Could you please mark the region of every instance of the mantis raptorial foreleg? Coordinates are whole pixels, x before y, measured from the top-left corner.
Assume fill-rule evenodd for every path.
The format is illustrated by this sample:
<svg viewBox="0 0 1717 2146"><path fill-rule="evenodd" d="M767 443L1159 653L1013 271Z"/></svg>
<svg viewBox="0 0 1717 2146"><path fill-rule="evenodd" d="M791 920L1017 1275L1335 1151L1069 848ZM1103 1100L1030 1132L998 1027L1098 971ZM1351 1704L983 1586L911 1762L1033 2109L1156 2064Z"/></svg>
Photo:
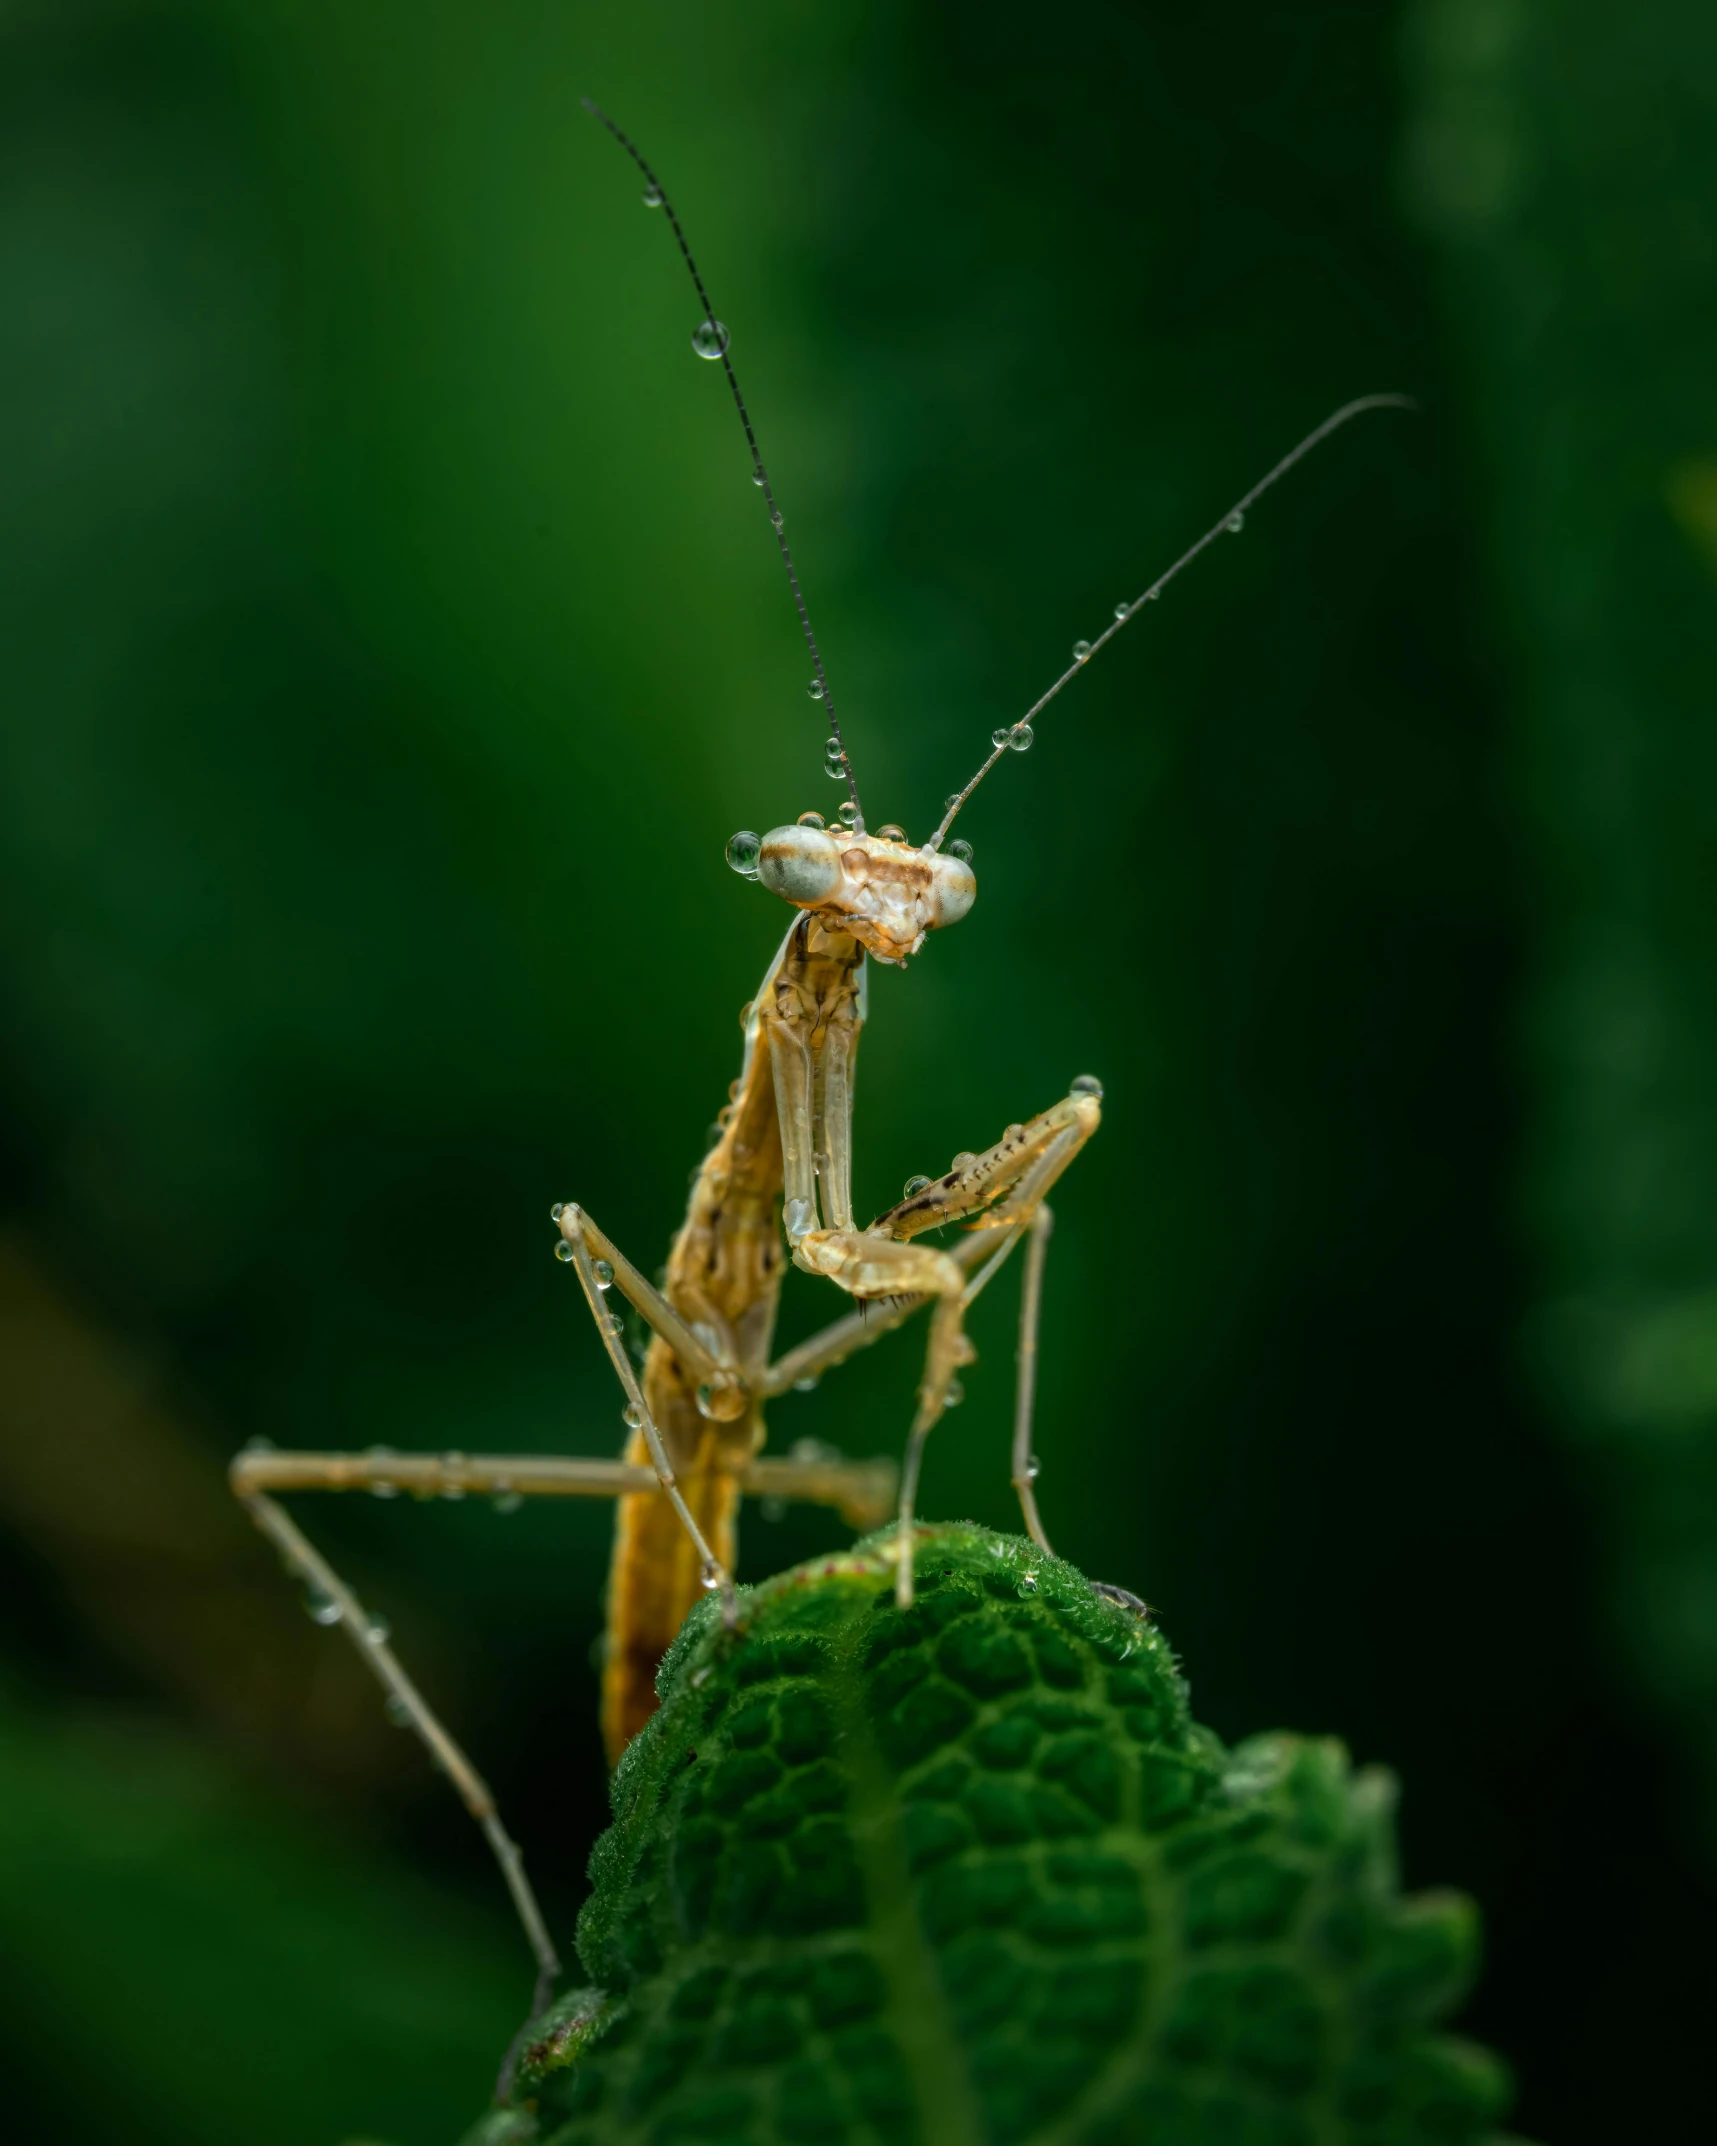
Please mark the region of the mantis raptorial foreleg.
<svg viewBox="0 0 1717 2146"><path fill-rule="evenodd" d="M1035 1226L1047 1193L1101 1121L1095 1083L1081 1082L1067 1098L1024 1125L1013 1126L983 1155L963 1155L943 1178L918 1187L864 1231L845 1228L788 1230L796 1263L862 1298L911 1296L931 1301L930 1337L901 1479L896 1596L903 1606L912 1600L912 1528L917 1482L927 1437L944 1411L950 1381L972 1352L963 1327L964 1310L1025 1231L1033 1232L1024 1293L1019 1354L1021 1393L1016 1403L1014 1479L1029 1533L1047 1548L1030 1483L1030 1427L1044 1254L1049 1225ZM971 1217L977 1230L1008 1232L1000 1252L971 1275L972 1259L913 1245L910 1240L924 1231ZM811 1082L797 1077L802 1041L792 1035L785 1057L794 1074L783 1081L777 1057L777 1092L784 1116L783 1151L790 1160L801 1142L806 1152ZM850 1153L850 1133L831 1126L827 1103L818 1128L821 1152Z"/></svg>

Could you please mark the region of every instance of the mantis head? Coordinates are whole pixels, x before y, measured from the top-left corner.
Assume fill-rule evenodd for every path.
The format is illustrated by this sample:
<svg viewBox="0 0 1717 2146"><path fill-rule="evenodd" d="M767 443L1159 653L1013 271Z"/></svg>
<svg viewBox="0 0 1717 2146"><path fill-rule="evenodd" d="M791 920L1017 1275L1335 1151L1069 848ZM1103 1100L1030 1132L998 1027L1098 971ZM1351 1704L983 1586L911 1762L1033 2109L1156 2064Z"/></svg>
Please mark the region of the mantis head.
<svg viewBox="0 0 1717 2146"><path fill-rule="evenodd" d="M909 844L902 830L891 826L872 834L822 826L815 815L763 835L740 833L728 844L728 862L738 871L858 941L880 960L898 964L917 952L926 934L964 918L976 896L976 881L965 843L948 853Z"/></svg>

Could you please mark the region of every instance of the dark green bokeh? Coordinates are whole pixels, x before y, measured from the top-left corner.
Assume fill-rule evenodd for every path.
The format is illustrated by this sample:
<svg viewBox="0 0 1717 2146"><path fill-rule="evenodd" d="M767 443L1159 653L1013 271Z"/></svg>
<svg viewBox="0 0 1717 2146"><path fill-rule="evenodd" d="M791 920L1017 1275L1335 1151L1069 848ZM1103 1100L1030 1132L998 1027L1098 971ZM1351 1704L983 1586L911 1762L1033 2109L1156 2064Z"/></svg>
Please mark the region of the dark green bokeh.
<svg viewBox="0 0 1717 2146"><path fill-rule="evenodd" d="M690 221L775 473L872 814L920 833L990 734L1286 445L1350 393L1405 387L1425 409L1345 434L1082 678L971 811L982 899L967 925L874 991L858 1122L861 1206L1097 1071L1107 1122L1059 1199L1041 1401L1045 1512L1059 1549L1152 1597L1217 1728L1332 1730L1404 1775L1407 1879L1474 1890L1490 1934L1473 2028L1520 2066L1522 2131L1564 2141L1672 2133L1703 2093L1713 1701L1713 1068L1705 947L1717 453L1712 30L1696 0L1603 6L1231 7L700 9L205 2L15 11L0 46L0 604L8 666L0 799L9 1332L40 1337L39 1291L154 1411L146 1463L211 1481L239 1442L612 1450L616 1401L546 1225L552 1199L579 1196L647 1268L661 1256L781 917L719 861L726 834L830 803L805 659L719 375L689 353L696 304L627 163L575 103L599 95L649 147ZM122 1527L78 1528L102 1431L67 1348L41 1344L2 1480L15 1677L0 1798L12 2093L64 2138L230 2139L226 2077L267 2058L274 2139L445 2141L478 2103L526 1980L478 1841L408 1750L346 1761L309 1668L266 1720L227 1703L226 1598L271 1575L235 1518L176 1520L206 1611L158 1633L161 1559ZM605 1805L591 1679L608 1516L329 1506L306 1515L412 1650L498 1786L563 1928ZM930 1459L927 1508L1004 1525L1010 1306L979 1317L981 1362ZM905 1341L776 1410L772 1435L895 1449L914 1377ZM836 1539L829 1521L750 1522L752 1573ZM286 1592L244 1626L246 1647L320 1661Z"/></svg>

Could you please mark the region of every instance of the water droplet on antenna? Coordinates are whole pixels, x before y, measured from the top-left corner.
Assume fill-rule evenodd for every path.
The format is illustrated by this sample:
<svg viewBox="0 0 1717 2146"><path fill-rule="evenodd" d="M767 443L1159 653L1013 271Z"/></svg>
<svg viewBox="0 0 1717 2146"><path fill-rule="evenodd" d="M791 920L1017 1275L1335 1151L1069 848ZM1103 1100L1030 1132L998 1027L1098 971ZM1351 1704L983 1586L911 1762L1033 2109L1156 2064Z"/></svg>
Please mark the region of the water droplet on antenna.
<svg viewBox="0 0 1717 2146"><path fill-rule="evenodd" d="M573 1246L563 1238L554 1245L554 1255L558 1261L570 1263L576 1256Z"/></svg>
<svg viewBox="0 0 1717 2146"><path fill-rule="evenodd" d="M950 1409L958 1407L965 1399L965 1390L958 1377L950 1379L944 1397L944 1407Z"/></svg>
<svg viewBox="0 0 1717 2146"><path fill-rule="evenodd" d="M386 1697L384 1703L384 1713L390 1724L400 1729L410 1726L412 1718L410 1707L399 1694L390 1692Z"/></svg>
<svg viewBox="0 0 1717 2146"><path fill-rule="evenodd" d="M784 526L784 515L778 507L771 511L770 520L773 527L779 532Z"/></svg>
<svg viewBox="0 0 1717 2146"><path fill-rule="evenodd" d="M713 1592L720 1587L723 1576L721 1568L714 1559L705 1560L700 1570L700 1584L705 1591Z"/></svg>
<svg viewBox="0 0 1717 2146"><path fill-rule="evenodd" d="M1072 653L1075 662L1082 663L1087 660L1091 652L1092 645L1088 640L1080 639L1073 644Z"/></svg>
<svg viewBox="0 0 1717 2146"><path fill-rule="evenodd" d="M614 1271L611 1264L603 1259L598 1259L593 1264L594 1277L599 1290L606 1291L612 1286L614 1279Z"/></svg>
<svg viewBox="0 0 1717 2146"><path fill-rule="evenodd" d="M1034 741L1034 732L1028 723L1022 721L1013 725L1001 734L997 742L1003 743L1010 749L1016 752L1024 752L1029 750Z"/></svg>
<svg viewBox="0 0 1717 2146"><path fill-rule="evenodd" d="M1114 608L1114 617L1118 620L1125 620L1131 613L1133 606L1130 601L1123 601L1116 604Z"/></svg>
<svg viewBox="0 0 1717 2146"><path fill-rule="evenodd" d="M521 1508L524 1502L523 1494L511 1485L503 1482L497 1485L491 1497L491 1504L494 1511L503 1516L512 1514Z"/></svg>
<svg viewBox="0 0 1717 2146"><path fill-rule="evenodd" d="M838 808L838 813L841 820L846 823L848 830L857 819L857 807L849 800L843 802Z"/></svg>
<svg viewBox="0 0 1717 2146"><path fill-rule="evenodd" d="M1228 533L1237 534L1243 530L1245 517L1243 511L1237 510L1228 517L1225 526Z"/></svg>
<svg viewBox="0 0 1717 2146"><path fill-rule="evenodd" d="M758 872L758 864L761 848L761 837L751 830L740 830L731 836L726 845L725 852L726 861L732 870L749 879L756 879Z"/></svg>
<svg viewBox="0 0 1717 2146"><path fill-rule="evenodd" d="M820 679L814 678L809 683L807 689L809 696L814 700L821 701L824 697L826 691L823 683Z"/></svg>
<svg viewBox="0 0 1717 2146"><path fill-rule="evenodd" d="M340 1605L332 1596L319 1586L311 1585L305 1592L304 1605L308 1614L318 1625L329 1627L339 1624L342 1620L343 1612Z"/></svg>
<svg viewBox="0 0 1717 2146"><path fill-rule="evenodd" d="M764 472L760 469L754 469L751 480L756 487L763 488L766 481Z"/></svg>
<svg viewBox="0 0 1717 2146"><path fill-rule="evenodd" d="M1035 1481L1041 1473L1041 1462L1035 1454L1031 1454L1028 1459L1025 1471L1026 1476L1029 1481Z"/></svg>
<svg viewBox="0 0 1717 2146"><path fill-rule="evenodd" d="M370 1619L365 1636L369 1643L380 1646L387 1642L391 1634L391 1627L385 1616L373 1615Z"/></svg>
<svg viewBox="0 0 1717 2146"><path fill-rule="evenodd" d="M692 333L692 347L697 355L711 361L719 359L729 347L730 335L725 325L716 320L706 319Z"/></svg>
<svg viewBox="0 0 1717 2146"><path fill-rule="evenodd" d="M644 1411L636 1404L629 1404L622 1412L622 1421L630 1431L642 1430L645 1420Z"/></svg>
<svg viewBox="0 0 1717 2146"><path fill-rule="evenodd" d="M664 201L664 194L659 185L652 181L648 184L641 197L643 205L650 209L660 208Z"/></svg>

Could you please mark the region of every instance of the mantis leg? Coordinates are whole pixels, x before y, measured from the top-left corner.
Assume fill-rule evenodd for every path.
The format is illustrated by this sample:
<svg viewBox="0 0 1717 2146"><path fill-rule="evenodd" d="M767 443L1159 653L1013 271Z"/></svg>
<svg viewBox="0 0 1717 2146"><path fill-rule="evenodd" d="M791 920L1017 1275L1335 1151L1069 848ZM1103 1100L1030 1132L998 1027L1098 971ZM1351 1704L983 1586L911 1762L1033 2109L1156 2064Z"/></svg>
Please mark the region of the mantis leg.
<svg viewBox="0 0 1717 2146"><path fill-rule="evenodd" d="M502 1501L529 1496L618 1496L657 1489L656 1471L622 1461L529 1455L406 1454L378 1448L363 1454L247 1450L234 1458L232 1488L254 1523L279 1551L287 1569L310 1590L318 1621L341 1626L385 1691L390 1711L415 1732L476 1819L494 1852L539 1969L532 2016L542 2011L561 1968L516 1845L506 1832L486 1781L425 1699L389 1645L386 1626L365 1610L355 1594L269 1492L315 1490L444 1497L486 1495ZM879 1525L893 1505L895 1469L891 1460L850 1463L753 1459L740 1477L740 1488L754 1495L835 1505L858 1531Z"/></svg>
<svg viewBox="0 0 1717 2146"><path fill-rule="evenodd" d="M924 1444L945 1407L949 1381L971 1352L962 1327L965 1305L983 1287L1022 1233L1032 1230L1047 1193L1101 1121L1095 1095L1079 1091L1024 1126L1013 1127L983 1155L963 1155L943 1178L914 1192L864 1231L805 1231L794 1244L795 1262L862 1297L912 1294L934 1299L923 1379L902 1472L897 1551L897 1598L903 1606L912 1600L912 1524ZM1008 1232L1000 1250L973 1276L948 1253L929 1254L920 1265L902 1254L913 1235L970 1216L978 1230ZM1028 1477L1031 1395L1016 1405L1014 1473L1029 1531L1040 1544L1044 1539ZM1045 1226L1028 1261L1021 1347L1022 1376L1028 1368L1033 1388ZM1026 1440L1026 1461L1016 1455L1021 1436Z"/></svg>
<svg viewBox="0 0 1717 2146"><path fill-rule="evenodd" d="M556 1215L563 1242L569 1252L600 1337L627 1399L626 1421L642 1435L660 1490L666 1495L697 1556L703 1583L721 1590L725 1621L734 1623L737 1612L732 1576L714 1553L678 1485L673 1466L620 1335L620 1320L606 1308L605 1285L596 1272L597 1256L610 1266L613 1284L619 1284L624 1271L623 1291L695 1376L718 1380L743 1403L743 1382L696 1337L672 1309L574 1204L567 1204ZM592 1241L602 1248L593 1256ZM671 1322L671 1332L664 1330L663 1321Z"/></svg>
<svg viewBox="0 0 1717 2146"><path fill-rule="evenodd" d="M538 1970L530 2017L542 2012L560 1972L560 1962L524 1868L521 1851L505 1829L487 1783L421 1695L389 1646L386 1624L372 1618L349 1587L274 1499L252 1486L242 1464L264 1458L246 1454L234 1465L234 1490L255 1524L277 1547L288 1570L308 1586L318 1621L341 1625L385 1691L390 1710L417 1735L453 1785L490 1844L531 1947Z"/></svg>

